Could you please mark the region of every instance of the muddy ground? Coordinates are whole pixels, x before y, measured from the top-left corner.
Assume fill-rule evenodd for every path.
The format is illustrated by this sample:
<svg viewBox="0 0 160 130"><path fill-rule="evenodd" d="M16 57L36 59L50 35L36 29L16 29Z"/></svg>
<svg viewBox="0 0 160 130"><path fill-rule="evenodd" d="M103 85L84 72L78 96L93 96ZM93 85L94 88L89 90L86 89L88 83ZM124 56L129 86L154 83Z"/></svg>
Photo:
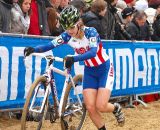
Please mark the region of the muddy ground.
<svg viewBox="0 0 160 130"><path fill-rule="evenodd" d="M146 104L149 105L146 107L139 105L134 108L124 108L123 110L125 114L126 118L126 122L124 126L122 127L120 127L118 126L114 117L111 113L109 114L102 114L106 124L108 130L160 130L160 100L158 101ZM20 120L19 120L12 118L11 119L5 116L0 116L0 130L20 130ZM84 126L82 130L97 130L88 117L87 115L87 117ZM42 130L60 130L59 124L58 122L54 124L53 125L53 126L49 124L50 125L47 125L45 129ZM31 124L31 130L33 126Z"/></svg>

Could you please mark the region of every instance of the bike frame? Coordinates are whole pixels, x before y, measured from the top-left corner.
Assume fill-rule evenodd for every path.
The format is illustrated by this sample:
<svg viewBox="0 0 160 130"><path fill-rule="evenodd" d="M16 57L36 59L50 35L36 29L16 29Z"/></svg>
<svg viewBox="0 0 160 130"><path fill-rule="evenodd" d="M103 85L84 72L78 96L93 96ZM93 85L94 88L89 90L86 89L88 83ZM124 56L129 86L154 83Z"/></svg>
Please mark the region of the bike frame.
<svg viewBox="0 0 160 130"><path fill-rule="evenodd" d="M49 94L52 93L53 96L55 96L57 107L58 105L58 113L59 115L57 116L61 117L62 115L62 107L64 99L65 92L68 84L71 80L71 82L73 86L75 91L76 86L75 88L75 86L72 75L71 76L70 71L69 69L65 69L64 71L57 68L52 65L54 64L50 64L49 66L49 61L46 57L44 53L33 53L32 55L41 57L46 59L47 62L47 66L45 74L42 74L47 77L47 82L49 83L46 87L45 93L44 96L43 101L39 110L34 109L33 106L35 99L36 96L38 92L38 88L36 91L33 97L33 99L30 107L29 110L30 111L38 113L42 113L45 103ZM55 83L54 75L53 72L55 72L63 76L65 76L65 79L63 87L62 94L60 99L60 103L57 96L57 91ZM58 57L54 57L54 59L52 60L56 61L63 62L63 59ZM76 94L77 97L80 105L82 106L82 103L78 94ZM53 91L50 90L53 89Z"/></svg>

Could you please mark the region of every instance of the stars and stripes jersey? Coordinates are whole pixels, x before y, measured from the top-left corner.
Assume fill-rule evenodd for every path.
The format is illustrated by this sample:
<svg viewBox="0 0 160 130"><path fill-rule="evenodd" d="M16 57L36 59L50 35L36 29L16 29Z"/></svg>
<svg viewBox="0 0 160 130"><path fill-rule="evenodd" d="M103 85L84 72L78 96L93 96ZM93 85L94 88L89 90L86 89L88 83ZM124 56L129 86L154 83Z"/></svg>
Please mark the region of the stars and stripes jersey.
<svg viewBox="0 0 160 130"><path fill-rule="evenodd" d="M67 44L71 46L75 51L76 53L77 54L73 56L75 62L80 61L84 61L86 66L90 67L94 67L100 65L105 62L109 59L109 57L106 53L106 52L103 48L102 43L100 37L95 28L91 27L84 27L84 37L81 39L77 39L73 37L72 37L66 32L64 32L49 43L47 44L49 45L35 47L35 52L44 52L52 49L58 46L63 44Z"/></svg>

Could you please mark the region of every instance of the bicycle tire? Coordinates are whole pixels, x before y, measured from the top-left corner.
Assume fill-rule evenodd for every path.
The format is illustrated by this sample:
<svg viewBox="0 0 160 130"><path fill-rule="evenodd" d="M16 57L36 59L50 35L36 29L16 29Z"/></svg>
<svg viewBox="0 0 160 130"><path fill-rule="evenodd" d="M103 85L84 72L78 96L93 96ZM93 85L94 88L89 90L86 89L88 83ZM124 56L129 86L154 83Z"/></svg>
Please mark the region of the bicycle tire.
<svg viewBox="0 0 160 130"><path fill-rule="evenodd" d="M81 112L77 111L77 113L74 113L67 116L65 116L66 110L67 112L70 111L76 110L72 108L72 106L69 107L69 109L66 109L68 100L70 94L72 89L73 89L72 83L70 82L67 86L64 96L64 99L62 107L62 115L60 119L61 125L61 129L64 130L80 130L83 126L84 120L85 122L86 112L86 108L84 104L83 99L82 100L81 98L82 102ZM74 77L73 80L75 84L78 84L78 82L82 83L82 75L78 75ZM70 118L75 118L71 120L70 120ZM75 102L73 104L75 105L77 104L74 104ZM82 113L82 114L79 113L83 112ZM77 117L80 116L80 118ZM69 103L72 104L71 102ZM65 119L68 118L69 118L69 119ZM76 121L79 120L78 122ZM71 117L68 117L69 116Z"/></svg>
<svg viewBox="0 0 160 130"><path fill-rule="evenodd" d="M27 115L29 111L29 107L32 96L33 95L36 88L40 83L41 85L43 81L44 82L48 79L44 76L39 76L33 83L31 86L31 87L27 95L27 96L24 106L22 114L21 123L21 130L26 130L27 125L26 127L27 117L29 115ZM41 122L43 121L38 121L38 128L36 128L37 130L41 128L41 126L40 122L43 123ZM43 117L44 115L45 105L42 112L42 114L41 118L44 118ZM27 129L31 129L32 128L29 128ZM47 100L46 102L48 103ZM39 119L41 120L43 120L41 119ZM35 125L35 122L34 123ZM33 127L32 129L33 130Z"/></svg>

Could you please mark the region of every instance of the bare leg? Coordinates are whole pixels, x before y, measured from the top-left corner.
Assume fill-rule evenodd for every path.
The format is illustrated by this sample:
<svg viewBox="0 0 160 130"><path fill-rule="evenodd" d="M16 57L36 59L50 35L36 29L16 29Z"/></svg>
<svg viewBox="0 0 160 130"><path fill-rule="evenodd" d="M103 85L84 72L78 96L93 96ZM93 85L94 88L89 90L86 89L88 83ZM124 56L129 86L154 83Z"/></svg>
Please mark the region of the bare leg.
<svg viewBox="0 0 160 130"><path fill-rule="evenodd" d="M94 89L87 89L83 90L84 100L84 101L86 105L86 107L89 113L89 115L92 121L96 126L98 128L102 128L100 127L104 126L104 123L100 114L100 112L113 112L115 110L115 106L112 104L108 102L110 97L111 91L109 89L105 88L99 88L98 90ZM125 119L123 114L120 109L117 118L116 116L118 123L123 124L124 124Z"/></svg>
<svg viewBox="0 0 160 130"><path fill-rule="evenodd" d="M113 112L113 113L115 116L119 125L122 126L124 125L125 121L125 117L122 111L121 110L121 106L118 104L117 103L113 105L114 104L108 103L110 97L111 91L109 89L105 88L99 88L98 90L96 104L97 111L102 112Z"/></svg>
<svg viewBox="0 0 160 130"><path fill-rule="evenodd" d="M114 105L108 102L111 94L111 91L109 89L105 88L99 88L98 91L96 101L96 109L97 107L98 111L103 112L113 112L114 110Z"/></svg>
<svg viewBox="0 0 160 130"><path fill-rule="evenodd" d="M104 124L104 123L99 112L98 112L96 107L97 93L98 91L95 89L85 89L84 91L83 89L84 101L86 105L86 107L89 113L89 115L91 119L96 126L97 128L101 128Z"/></svg>

